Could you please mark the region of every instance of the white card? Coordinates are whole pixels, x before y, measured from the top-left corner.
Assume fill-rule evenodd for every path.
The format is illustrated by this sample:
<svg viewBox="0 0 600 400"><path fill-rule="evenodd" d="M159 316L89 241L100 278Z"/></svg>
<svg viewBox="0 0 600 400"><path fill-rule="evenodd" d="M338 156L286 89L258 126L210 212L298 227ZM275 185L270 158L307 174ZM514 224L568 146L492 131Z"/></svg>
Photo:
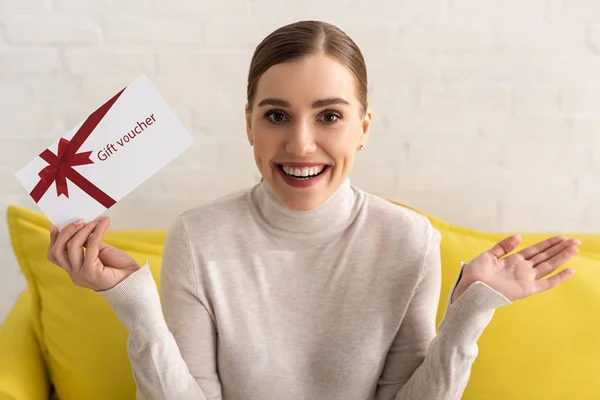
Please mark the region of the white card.
<svg viewBox="0 0 600 400"><path fill-rule="evenodd" d="M145 75L142 75L91 114L87 118L45 150L18 172L16 176L43 212L59 229L80 218L88 222L99 216L191 146L193 139Z"/></svg>

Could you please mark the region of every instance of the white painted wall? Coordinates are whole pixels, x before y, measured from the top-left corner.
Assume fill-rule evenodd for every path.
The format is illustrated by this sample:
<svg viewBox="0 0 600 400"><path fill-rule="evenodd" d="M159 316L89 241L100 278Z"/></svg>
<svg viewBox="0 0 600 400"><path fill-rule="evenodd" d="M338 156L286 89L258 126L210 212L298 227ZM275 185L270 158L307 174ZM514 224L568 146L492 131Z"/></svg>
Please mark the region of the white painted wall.
<svg viewBox="0 0 600 400"><path fill-rule="evenodd" d="M456 223L482 229L521 231L557 231L598 232L600 225L600 136L600 2L593 0L369 0L302 1L244 0L208 1L193 0L0 0L0 205L4 211L8 203L37 208L14 177L14 172L138 75L145 72L197 140L194 147L109 211L115 228L165 228L177 212L254 183L258 177L244 131L243 110L247 69L254 46L275 27L300 19L321 19L337 24L354 38L366 55L370 77L370 101L376 115L370 144L358 157L352 181L367 190L396 199ZM0 228L0 321L25 284L12 253L4 219Z"/></svg>

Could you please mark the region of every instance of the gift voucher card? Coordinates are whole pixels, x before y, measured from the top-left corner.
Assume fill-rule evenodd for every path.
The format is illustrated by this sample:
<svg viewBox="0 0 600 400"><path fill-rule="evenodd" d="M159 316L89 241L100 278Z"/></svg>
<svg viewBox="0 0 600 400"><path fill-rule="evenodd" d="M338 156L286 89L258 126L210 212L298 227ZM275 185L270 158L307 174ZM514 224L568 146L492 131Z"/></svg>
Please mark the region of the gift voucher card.
<svg viewBox="0 0 600 400"><path fill-rule="evenodd" d="M99 216L182 153L193 144L193 139L145 75L142 75L92 113L72 130L52 144L16 173L17 178L50 221L60 229L81 217L87 222Z"/></svg>

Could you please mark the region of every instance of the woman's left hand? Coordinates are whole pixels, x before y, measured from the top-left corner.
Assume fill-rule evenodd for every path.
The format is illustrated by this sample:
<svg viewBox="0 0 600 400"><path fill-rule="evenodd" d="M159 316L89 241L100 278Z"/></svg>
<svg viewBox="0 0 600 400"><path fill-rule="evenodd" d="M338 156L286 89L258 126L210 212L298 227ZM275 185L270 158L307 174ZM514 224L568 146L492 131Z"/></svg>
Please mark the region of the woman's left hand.
<svg viewBox="0 0 600 400"><path fill-rule="evenodd" d="M452 296L452 304L456 301L473 282L481 281L502 294L513 302L553 288L572 276L574 270L568 268L549 278L542 279L553 272L577 254L580 241L576 239L569 240L562 236L552 237L504 258L504 256L514 250L520 244L521 235L515 235L506 238L499 242L491 249L482 253L464 266L462 276Z"/></svg>

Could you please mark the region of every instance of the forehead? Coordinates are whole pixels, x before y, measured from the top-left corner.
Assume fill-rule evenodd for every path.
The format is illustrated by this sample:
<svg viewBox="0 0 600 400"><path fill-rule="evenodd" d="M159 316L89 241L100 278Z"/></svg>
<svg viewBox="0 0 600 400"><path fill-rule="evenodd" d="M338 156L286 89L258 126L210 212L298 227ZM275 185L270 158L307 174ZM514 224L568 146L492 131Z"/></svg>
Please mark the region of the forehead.
<svg viewBox="0 0 600 400"><path fill-rule="evenodd" d="M263 98L280 98L288 101L293 105L303 105L311 103L316 100L325 98L340 97L353 104L357 104L356 91L356 82L354 76L349 69L337 61L325 55L316 55L293 61L277 64L268 69L260 78L256 90L256 104Z"/></svg>

